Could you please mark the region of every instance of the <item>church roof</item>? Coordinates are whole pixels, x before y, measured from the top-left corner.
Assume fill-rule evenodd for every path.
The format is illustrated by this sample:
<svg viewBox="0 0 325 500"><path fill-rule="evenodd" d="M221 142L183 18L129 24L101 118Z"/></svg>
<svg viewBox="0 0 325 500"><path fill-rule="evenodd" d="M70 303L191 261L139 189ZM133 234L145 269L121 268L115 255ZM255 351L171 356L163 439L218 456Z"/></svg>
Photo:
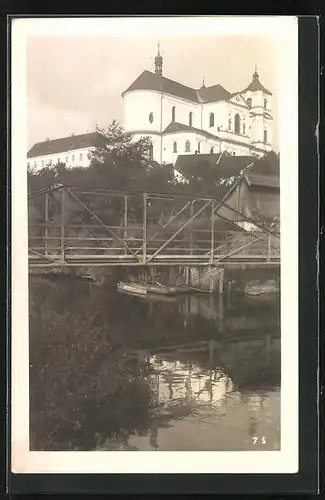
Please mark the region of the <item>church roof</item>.
<svg viewBox="0 0 325 500"><path fill-rule="evenodd" d="M218 84L208 87L203 84L200 89L195 89L165 77L160 74L154 73L148 70L144 70L140 75L122 94L123 97L125 93L136 90L154 90L162 92L194 102L199 103L210 103L220 101L226 101L238 93L229 93L222 85ZM257 71L255 70L252 82L243 90L239 92L241 94L247 91L258 91L262 90L265 94L271 95L273 94L261 84Z"/></svg>
<svg viewBox="0 0 325 500"><path fill-rule="evenodd" d="M198 94L200 99L204 102L216 102L222 100L228 100L232 95L232 94L228 92L225 88L218 84L213 86L208 87L204 87L198 90L197 91Z"/></svg>
<svg viewBox="0 0 325 500"><path fill-rule="evenodd" d="M198 101L196 90L172 80L156 74L146 70L141 73L141 74L130 86L127 90L123 92L122 96L127 92L135 90L155 90L163 92L195 102L199 102Z"/></svg>
<svg viewBox="0 0 325 500"><path fill-rule="evenodd" d="M27 156L29 158L59 153L72 150L81 149L89 147L98 145L101 135L97 132L85 133L87 134L74 135L67 137L55 139L37 143L28 151Z"/></svg>
<svg viewBox="0 0 325 500"><path fill-rule="evenodd" d="M256 70L253 76L253 80L251 82L245 89L240 92L243 93L244 93L248 91L254 92L257 91L262 91L266 94L268 95L272 95L272 93L264 87L261 83L259 79L259 76Z"/></svg>
<svg viewBox="0 0 325 500"><path fill-rule="evenodd" d="M197 133L203 135L207 137L210 137L214 139L218 139L218 137L204 130L200 129L187 125L172 121L165 129L162 134L181 132L183 131Z"/></svg>
<svg viewBox="0 0 325 500"><path fill-rule="evenodd" d="M122 95L133 90L155 90L198 103L201 102L216 102L222 100L226 100L230 98L232 94L219 84L208 87L203 87L197 90L165 77L156 74L145 69L141 74L123 93Z"/></svg>
<svg viewBox="0 0 325 500"><path fill-rule="evenodd" d="M222 139L218 136L208 132L207 130L200 129L176 122L171 122L162 133L164 134L182 132L189 132L196 133L209 138L219 141L225 141L232 144L242 145L242 142L237 140L227 139ZM257 151L262 151L261 149L255 146L254 149ZM250 147L253 148L252 144Z"/></svg>

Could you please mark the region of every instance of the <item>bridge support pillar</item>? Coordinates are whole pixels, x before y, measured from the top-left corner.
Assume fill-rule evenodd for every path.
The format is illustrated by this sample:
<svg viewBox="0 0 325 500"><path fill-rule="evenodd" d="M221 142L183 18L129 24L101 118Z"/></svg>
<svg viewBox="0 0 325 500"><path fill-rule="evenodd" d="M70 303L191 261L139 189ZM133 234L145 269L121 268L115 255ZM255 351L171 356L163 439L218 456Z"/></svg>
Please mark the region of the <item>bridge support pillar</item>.
<svg viewBox="0 0 325 500"><path fill-rule="evenodd" d="M219 289L219 294L223 294L224 290L224 278L225 270L226 269L222 268L220 269L219 270L219 283L218 281Z"/></svg>
<svg viewBox="0 0 325 500"><path fill-rule="evenodd" d="M190 280L189 281L191 286L204 290L208 291L212 293L215 292L221 294L224 292L225 272L224 268L219 267L217 268L213 267L209 267L208 270L205 268L201 268L193 267L189 269Z"/></svg>

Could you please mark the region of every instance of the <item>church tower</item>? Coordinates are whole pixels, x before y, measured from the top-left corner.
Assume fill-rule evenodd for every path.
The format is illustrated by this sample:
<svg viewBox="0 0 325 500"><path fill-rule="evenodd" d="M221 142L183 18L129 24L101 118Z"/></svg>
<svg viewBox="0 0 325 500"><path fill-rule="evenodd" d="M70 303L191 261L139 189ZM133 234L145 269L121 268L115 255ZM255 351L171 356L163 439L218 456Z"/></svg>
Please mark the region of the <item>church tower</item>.
<svg viewBox="0 0 325 500"><path fill-rule="evenodd" d="M271 103L272 93L264 87L260 81L259 76L256 65L251 83L241 93L245 99L250 108L249 132L251 144L266 150L267 151L271 149L272 139L272 119L273 121Z"/></svg>
<svg viewBox="0 0 325 500"><path fill-rule="evenodd" d="M163 59L160 53L160 44L158 41L158 52L155 58L155 73L160 76L162 76L162 73Z"/></svg>

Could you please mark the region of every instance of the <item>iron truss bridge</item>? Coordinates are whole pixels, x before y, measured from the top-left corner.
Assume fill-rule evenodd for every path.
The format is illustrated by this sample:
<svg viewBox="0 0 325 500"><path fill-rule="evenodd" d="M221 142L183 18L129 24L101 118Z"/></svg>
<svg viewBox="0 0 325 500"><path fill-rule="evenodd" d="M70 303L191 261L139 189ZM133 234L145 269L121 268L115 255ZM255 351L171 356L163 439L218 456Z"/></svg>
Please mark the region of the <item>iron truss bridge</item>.
<svg viewBox="0 0 325 500"><path fill-rule="evenodd" d="M143 266L180 265L225 266L229 264L250 265L280 265L280 236L278 231L271 231L258 224L222 199L153 193L120 191L59 185L30 194L28 198L29 228L29 267L50 267L67 266L71 267L94 266Z"/></svg>

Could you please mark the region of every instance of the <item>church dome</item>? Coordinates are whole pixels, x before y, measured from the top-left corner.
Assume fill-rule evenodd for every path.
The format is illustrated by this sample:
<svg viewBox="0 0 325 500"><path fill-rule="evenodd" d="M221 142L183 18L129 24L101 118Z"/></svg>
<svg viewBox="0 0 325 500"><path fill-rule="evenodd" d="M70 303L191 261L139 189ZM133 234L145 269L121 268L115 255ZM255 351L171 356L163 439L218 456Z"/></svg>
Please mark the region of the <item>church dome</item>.
<svg viewBox="0 0 325 500"><path fill-rule="evenodd" d="M255 92L258 91L262 91L264 94L271 95L273 94L267 89L263 86L259 79L259 75L257 71L257 69L255 66L255 71L253 75L253 78L250 84L246 88L241 91L241 93L245 93L247 91Z"/></svg>

